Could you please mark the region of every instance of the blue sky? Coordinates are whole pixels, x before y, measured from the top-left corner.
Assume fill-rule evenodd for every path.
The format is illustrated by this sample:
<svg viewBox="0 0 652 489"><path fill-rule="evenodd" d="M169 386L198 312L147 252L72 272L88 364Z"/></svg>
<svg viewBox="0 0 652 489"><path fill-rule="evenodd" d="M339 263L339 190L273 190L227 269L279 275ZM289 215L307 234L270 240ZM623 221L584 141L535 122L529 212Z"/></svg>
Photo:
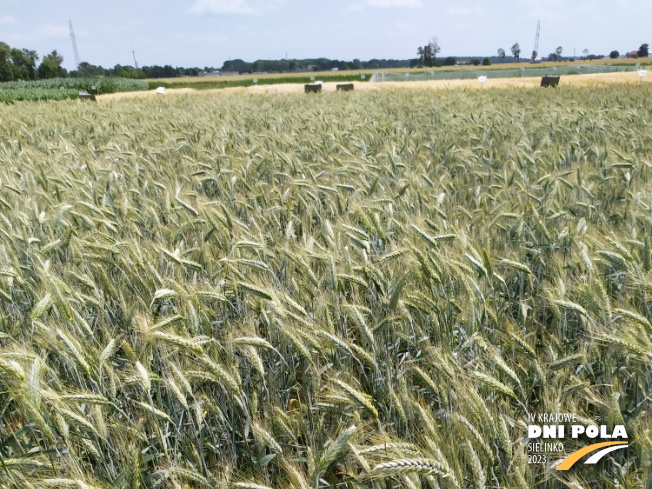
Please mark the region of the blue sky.
<svg viewBox="0 0 652 489"><path fill-rule="evenodd" d="M105 66L133 64L131 50L133 45L139 65L170 64L177 66L220 66L226 59L241 58L247 60L289 58L323 57L340 59L401 58L416 57L416 48L436 36L442 49L440 55L494 55L500 46L507 51L517 41L527 57L532 52L537 21L542 20L540 54L546 55L561 45L565 55L572 55L575 47L578 57L584 49L607 54L614 49L624 52L636 49L644 42L652 43L652 2L629 0L461 0L454 2L419 0L159 0L112 0L104 2L72 0L0 0L0 40L13 46L35 49L42 55L56 48L65 57L64 66L69 69L75 68L67 21L73 21L81 60Z"/></svg>

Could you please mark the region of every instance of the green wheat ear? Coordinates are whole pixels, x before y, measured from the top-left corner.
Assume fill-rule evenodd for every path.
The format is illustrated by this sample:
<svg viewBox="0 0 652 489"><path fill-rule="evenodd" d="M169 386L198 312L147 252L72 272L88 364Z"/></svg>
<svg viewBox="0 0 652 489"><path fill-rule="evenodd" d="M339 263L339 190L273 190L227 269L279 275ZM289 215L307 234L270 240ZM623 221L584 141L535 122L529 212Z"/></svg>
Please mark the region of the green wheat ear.
<svg viewBox="0 0 652 489"><path fill-rule="evenodd" d="M101 101L96 106L75 101L3 103L9 84L0 87L0 487L89 487L270 488L505 487L552 489L558 485L546 465L527 463L527 413L569 412L585 423L625 424L633 448L563 480L571 488L617 481L640 487L652 438L652 415L645 407L652 385L652 318L649 305L652 159L648 83L636 85L542 89L429 90L368 84L376 91L324 92L321 97L227 91ZM51 80L40 80L23 95L49 97ZM129 81L104 78L99 82L127 86Z"/></svg>

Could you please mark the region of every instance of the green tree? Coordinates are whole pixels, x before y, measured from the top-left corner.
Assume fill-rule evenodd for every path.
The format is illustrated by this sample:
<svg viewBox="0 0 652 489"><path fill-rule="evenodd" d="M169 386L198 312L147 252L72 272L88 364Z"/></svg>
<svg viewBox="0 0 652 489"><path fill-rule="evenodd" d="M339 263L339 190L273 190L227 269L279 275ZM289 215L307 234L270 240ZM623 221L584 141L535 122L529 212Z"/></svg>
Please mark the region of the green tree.
<svg viewBox="0 0 652 489"><path fill-rule="evenodd" d="M511 48L511 52L514 58L516 58L517 63L520 62L520 57L521 49L519 43L515 43Z"/></svg>
<svg viewBox="0 0 652 489"><path fill-rule="evenodd" d="M615 50L613 50L612 52L611 50L610 57L611 59L615 59L619 58L620 54L619 51Z"/></svg>
<svg viewBox="0 0 652 489"><path fill-rule="evenodd" d="M479 66L481 63L479 59L477 58L473 58L471 61L471 63L475 66Z"/></svg>
<svg viewBox="0 0 652 489"><path fill-rule="evenodd" d="M11 60L13 65L14 79L29 80L34 80L36 73L36 62L38 61L39 57L36 51L24 49L13 48L11 51Z"/></svg>
<svg viewBox="0 0 652 489"><path fill-rule="evenodd" d="M638 56L647 58L649 55L649 45L646 43L641 45L638 51Z"/></svg>
<svg viewBox="0 0 652 489"><path fill-rule="evenodd" d="M563 51L563 47L562 46L558 46L555 51L555 56L557 61L561 60Z"/></svg>
<svg viewBox="0 0 652 489"><path fill-rule="evenodd" d="M11 49L6 43L0 42L0 82L9 81L14 80L13 67L10 61Z"/></svg>
<svg viewBox="0 0 652 489"><path fill-rule="evenodd" d="M63 61L63 56L59 55L55 49L49 54L44 57L38 69L38 77L41 79L53 78L66 76L66 70L61 65Z"/></svg>
<svg viewBox="0 0 652 489"><path fill-rule="evenodd" d="M87 62L80 62L77 71L71 71L68 75L75 77L94 77L103 76L106 74L106 70L101 66L96 66L91 64Z"/></svg>
<svg viewBox="0 0 652 489"><path fill-rule="evenodd" d="M441 52L441 48L438 41L438 37L434 36L428 45L432 54L432 62L430 66L435 66L436 64L436 60L437 54Z"/></svg>
<svg viewBox="0 0 652 489"><path fill-rule="evenodd" d="M497 52L499 57L502 63L503 62L504 62L506 55L506 53L504 49L503 48L499 48Z"/></svg>
<svg viewBox="0 0 652 489"><path fill-rule="evenodd" d="M7 60L0 60L0 82L13 81L14 77L13 76L13 71L11 63Z"/></svg>
<svg viewBox="0 0 652 489"><path fill-rule="evenodd" d="M429 44L418 48L417 53L419 59L419 63L421 66L425 66L429 67L433 65L433 53L432 46Z"/></svg>
<svg viewBox="0 0 652 489"><path fill-rule="evenodd" d="M419 62L419 63L422 67L424 64L424 48L421 46L419 46L417 50L417 54Z"/></svg>
<svg viewBox="0 0 652 489"><path fill-rule="evenodd" d="M491 65L491 61L490 60L488 57L485 57L482 62L483 67L484 66L488 66Z"/></svg>

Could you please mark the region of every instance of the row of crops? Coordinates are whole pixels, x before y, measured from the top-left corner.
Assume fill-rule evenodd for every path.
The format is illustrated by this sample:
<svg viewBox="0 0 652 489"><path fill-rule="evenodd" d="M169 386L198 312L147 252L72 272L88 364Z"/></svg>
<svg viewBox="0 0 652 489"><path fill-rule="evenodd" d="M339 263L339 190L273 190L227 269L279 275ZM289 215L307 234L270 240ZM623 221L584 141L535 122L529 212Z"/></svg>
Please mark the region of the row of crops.
<svg viewBox="0 0 652 489"><path fill-rule="evenodd" d="M574 65L543 67L537 67L532 66L506 69L484 69L480 68L476 70L444 70L422 71L414 73L405 72L401 73L396 71L388 72L383 71L374 73L370 81L377 82L445 80L475 79L479 76L488 76L492 78L512 78L554 76L562 76L588 74L619 73L638 71L639 66L631 65L622 66L600 65Z"/></svg>
<svg viewBox="0 0 652 489"><path fill-rule="evenodd" d="M3 107L0 143L0 487L295 489L481 488L650 488L652 457L652 131L651 86L547 90L520 89L433 93L410 90L321 95L185 95L90 104L22 104ZM582 423L625 424L630 444L596 464L558 473L554 468L565 455L586 445L584 440L566 440L564 452L530 464L527 448L527 414L572 412Z"/></svg>
<svg viewBox="0 0 652 489"><path fill-rule="evenodd" d="M96 88L95 92L99 94L146 90L150 89L146 81L120 78L54 78L45 80L8 82L0 83L0 102L7 102L31 100L59 100L76 98L79 92L93 93L92 87Z"/></svg>

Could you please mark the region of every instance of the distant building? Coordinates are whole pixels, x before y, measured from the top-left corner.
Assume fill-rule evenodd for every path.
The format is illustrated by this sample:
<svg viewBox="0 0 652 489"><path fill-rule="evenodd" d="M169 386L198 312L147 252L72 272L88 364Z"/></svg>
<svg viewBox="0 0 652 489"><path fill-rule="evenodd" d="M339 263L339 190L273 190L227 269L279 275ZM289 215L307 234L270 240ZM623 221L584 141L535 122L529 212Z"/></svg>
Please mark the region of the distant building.
<svg viewBox="0 0 652 489"><path fill-rule="evenodd" d="M635 50L635 51L628 52L626 55L626 58L637 58L638 56L638 51Z"/></svg>

